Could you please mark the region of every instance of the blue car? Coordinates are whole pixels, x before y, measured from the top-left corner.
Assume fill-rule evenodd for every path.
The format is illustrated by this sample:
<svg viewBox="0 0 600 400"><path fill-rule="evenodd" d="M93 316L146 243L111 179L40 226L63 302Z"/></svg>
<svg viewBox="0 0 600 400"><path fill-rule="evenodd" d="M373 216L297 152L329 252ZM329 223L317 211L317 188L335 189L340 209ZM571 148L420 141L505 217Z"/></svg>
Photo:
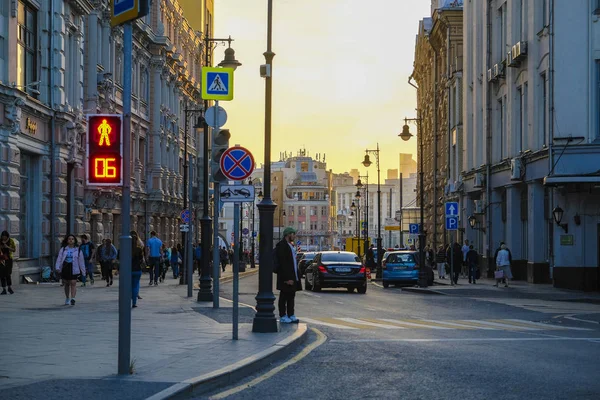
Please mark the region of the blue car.
<svg viewBox="0 0 600 400"><path fill-rule="evenodd" d="M419 256L418 251L412 251L397 251L391 252L382 260L383 284L384 288L388 288L390 284L417 284L419 279L419 271L420 267L418 262ZM427 269L428 285L433 285L433 271L428 267L424 267Z"/></svg>

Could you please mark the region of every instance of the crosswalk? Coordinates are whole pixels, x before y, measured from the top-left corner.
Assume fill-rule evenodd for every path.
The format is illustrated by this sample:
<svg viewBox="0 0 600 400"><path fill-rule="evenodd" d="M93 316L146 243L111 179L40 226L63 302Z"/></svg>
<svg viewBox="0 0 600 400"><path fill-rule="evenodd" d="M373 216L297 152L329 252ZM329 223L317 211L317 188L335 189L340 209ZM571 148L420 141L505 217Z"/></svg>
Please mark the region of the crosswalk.
<svg viewBox="0 0 600 400"><path fill-rule="evenodd" d="M517 319L451 320L407 319L391 319L385 318L379 319L342 317L338 318L314 317L316 318L303 317L301 322L345 330L375 330L379 329L392 330L418 329L441 330L475 330L528 331L567 330L587 331L592 330L585 328L569 327Z"/></svg>

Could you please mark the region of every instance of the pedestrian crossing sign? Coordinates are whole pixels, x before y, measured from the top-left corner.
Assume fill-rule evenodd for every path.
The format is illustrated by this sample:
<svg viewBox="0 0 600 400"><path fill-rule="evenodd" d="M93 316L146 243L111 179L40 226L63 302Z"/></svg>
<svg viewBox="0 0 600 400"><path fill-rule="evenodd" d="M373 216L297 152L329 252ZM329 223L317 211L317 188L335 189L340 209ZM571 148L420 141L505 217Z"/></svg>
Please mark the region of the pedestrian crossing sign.
<svg viewBox="0 0 600 400"><path fill-rule="evenodd" d="M220 100L227 101L233 99L233 68L204 67L202 70L202 99L207 100Z"/></svg>

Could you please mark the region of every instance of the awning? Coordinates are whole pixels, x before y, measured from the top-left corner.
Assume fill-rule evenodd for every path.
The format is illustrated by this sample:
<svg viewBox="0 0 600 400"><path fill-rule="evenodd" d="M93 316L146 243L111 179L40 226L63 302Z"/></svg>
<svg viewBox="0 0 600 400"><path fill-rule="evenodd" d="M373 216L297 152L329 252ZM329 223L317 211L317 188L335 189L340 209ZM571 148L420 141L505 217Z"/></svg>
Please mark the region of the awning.
<svg viewBox="0 0 600 400"><path fill-rule="evenodd" d="M600 174L595 174L591 175L589 174L587 175L560 175L546 176L543 182L545 186L552 186L563 185L571 183L581 183L600 184Z"/></svg>

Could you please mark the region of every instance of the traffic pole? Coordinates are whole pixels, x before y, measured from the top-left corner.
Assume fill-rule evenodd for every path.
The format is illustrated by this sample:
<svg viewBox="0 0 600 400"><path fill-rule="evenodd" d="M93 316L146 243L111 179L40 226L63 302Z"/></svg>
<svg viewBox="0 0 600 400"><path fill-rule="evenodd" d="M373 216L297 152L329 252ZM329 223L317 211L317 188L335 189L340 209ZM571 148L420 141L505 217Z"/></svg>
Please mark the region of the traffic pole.
<svg viewBox="0 0 600 400"><path fill-rule="evenodd" d="M240 237L240 203L235 201L234 206L234 242L236 245L234 249L233 272L233 313L232 340L238 340L238 324L239 290L239 272L240 254L238 240Z"/></svg>
<svg viewBox="0 0 600 400"><path fill-rule="evenodd" d="M186 259L187 267L187 297L193 297L193 252L192 243L193 231L195 227L193 223L191 201L188 201L188 209L189 221L188 225L190 229L186 236L187 241L186 246L187 250L186 251L187 261ZM186 189L190 195L192 191L192 179L188 179L188 186ZM188 166L191 166L192 162L192 156L190 153L188 156Z"/></svg>
<svg viewBox="0 0 600 400"><path fill-rule="evenodd" d="M130 373L131 329L131 299L132 295L131 272L132 250L130 231L131 175L131 114L132 68L132 21L124 24L123 48L124 64L123 89L123 178L121 213L122 232L120 238L120 251L119 261L120 265L119 288L118 369L118 375L126 375Z"/></svg>
<svg viewBox="0 0 600 400"><path fill-rule="evenodd" d="M216 181L214 183L214 192L213 219L214 223L213 230L214 237L213 238L213 308L218 309L220 305L219 306L220 272L220 259L219 236L218 230L220 205L220 183Z"/></svg>

